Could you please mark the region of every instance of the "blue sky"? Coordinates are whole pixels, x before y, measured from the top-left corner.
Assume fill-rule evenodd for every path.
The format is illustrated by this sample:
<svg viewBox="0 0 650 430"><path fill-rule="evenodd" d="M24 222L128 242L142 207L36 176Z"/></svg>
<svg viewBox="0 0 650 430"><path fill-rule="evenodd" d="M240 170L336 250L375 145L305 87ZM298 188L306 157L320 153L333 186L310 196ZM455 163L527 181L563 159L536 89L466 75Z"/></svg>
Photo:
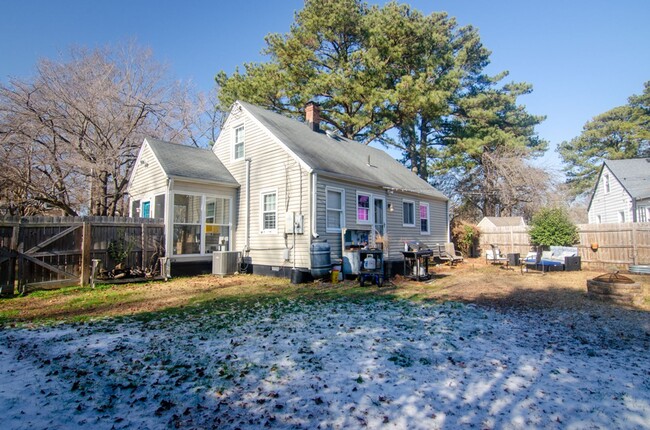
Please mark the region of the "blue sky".
<svg viewBox="0 0 650 430"><path fill-rule="evenodd" d="M539 164L552 168L560 167L554 149L557 144L578 135L585 123L597 114L626 103L629 95L641 93L644 82L650 80L650 0L533 0L443 0L435 1L414 0L407 2L422 12L446 11L462 25L478 27L484 45L492 51L490 72L511 71L508 80L533 83L533 93L520 99L530 112L547 116L547 120L537 129L540 136L551 142L551 150ZM11 77L31 76L37 58L58 58L72 45L95 47L132 40L152 48L156 59L167 64L176 78L193 81L199 89L206 91L212 88L214 74L221 69L230 72L245 62L260 61L265 35L271 32L286 32L293 21L293 14L302 7L302 0L195 1L143 0L92 1L88 0L5 0L2 5L3 22L0 28L0 80L4 83Z"/></svg>

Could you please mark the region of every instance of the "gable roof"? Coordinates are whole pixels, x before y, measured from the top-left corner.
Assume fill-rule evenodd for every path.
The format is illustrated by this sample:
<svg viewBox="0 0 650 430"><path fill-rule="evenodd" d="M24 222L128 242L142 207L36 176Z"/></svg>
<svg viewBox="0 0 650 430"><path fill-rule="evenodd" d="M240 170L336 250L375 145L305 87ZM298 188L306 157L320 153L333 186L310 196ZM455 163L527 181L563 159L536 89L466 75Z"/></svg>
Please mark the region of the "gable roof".
<svg viewBox="0 0 650 430"><path fill-rule="evenodd" d="M235 179L211 150L173 143L151 138L146 138L145 140L153 152L167 176L174 178L190 179L207 181L224 184L239 185Z"/></svg>
<svg viewBox="0 0 650 430"><path fill-rule="evenodd" d="M638 158L634 159L612 160L605 160L604 163L621 184L625 188L632 198L641 199L650 198L650 158Z"/></svg>
<svg viewBox="0 0 650 430"><path fill-rule="evenodd" d="M316 173L356 182L374 185L394 190L426 195L438 199L449 200L442 193L420 178L384 151L341 137L331 137L324 133L311 130L306 124L246 102L238 101L239 105L256 119L292 153Z"/></svg>
<svg viewBox="0 0 650 430"><path fill-rule="evenodd" d="M509 227L524 226L526 225L523 217L484 217L479 223L479 225L484 224L490 223L496 227Z"/></svg>

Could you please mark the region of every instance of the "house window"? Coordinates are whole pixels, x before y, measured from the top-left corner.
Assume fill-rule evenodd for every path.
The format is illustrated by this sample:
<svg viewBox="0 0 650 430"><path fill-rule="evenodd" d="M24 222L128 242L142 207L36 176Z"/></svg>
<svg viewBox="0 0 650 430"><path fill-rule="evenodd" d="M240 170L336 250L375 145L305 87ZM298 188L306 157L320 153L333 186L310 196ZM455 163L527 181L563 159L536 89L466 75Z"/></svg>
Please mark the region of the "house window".
<svg viewBox="0 0 650 430"><path fill-rule="evenodd" d="M340 189L326 188L326 232L340 232L344 224L344 190Z"/></svg>
<svg viewBox="0 0 650 430"><path fill-rule="evenodd" d="M609 174L605 174L604 177L604 183L605 193L609 193L610 191L610 178Z"/></svg>
<svg viewBox="0 0 650 430"><path fill-rule="evenodd" d="M419 209L420 223L421 234L430 234L429 225L429 203L420 203Z"/></svg>
<svg viewBox="0 0 650 430"><path fill-rule="evenodd" d="M237 160L244 158L244 148L245 134L245 130L243 125L242 125L235 128L234 133L233 159Z"/></svg>
<svg viewBox="0 0 650 430"><path fill-rule="evenodd" d="M192 195L174 194L173 231L173 255L200 254L201 250L201 205L202 197Z"/></svg>
<svg viewBox="0 0 650 430"><path fill-rule="evenodd" d="M213 197L206 197L205 218L205 252L220 251L229 251L230 224L230 199Z"/></svg>
<svg viewBox="0 0 650 430"><path fill-rule="evenodd" d="M625 217L625 211L622 210L618 212L618 217L619 223L624 223L626 222Z"/></svg>
<svg viewBox="0 0 650 430"><path fill-rule="evenodd" d="M600 224L602 223L602 217L601 215L597 215L597 223Z"/></svg>
<svg viewBox="0 0 650 430"><path fill-rule="evenodd" d="M637 222L647 222L647 213L650 212L650 208L643 207L639 207L637 210Z"/></svg>
<svg viewBox="0 0 650 430"><path fill-rule="evenodd" d="M403 201L403 225L406 226L415 227L415 203L412 201Z"/></svg>
<svg viewBox="0 0 650 430"><path fill-rule="evenodd" d="M357 193L357 222L364 224L370 223L370 206L371 196L367 194Z"/></svg>
<svg viewBox="0 0 650 430"><path fill-rule="evenodd" d="M163 194L155 196L154 203L154 216L161 219L165 218L165 196L166 195Z"/></svg>
<svg viewBox="0 0 650 430"><path fill-rule="evenodd" d="M262 218L261 222L262 224L261 233L277 233L277 191L271 191L269 192L262 192L260 200L261 201L262 209L261 214Z"/></svg>
<svg viewBox="0 0 650 430"><path fill-rule="evenodd" d="M131 217L138 218L136 217L140 217L140 200L133 200L131 206Z"/></svg>

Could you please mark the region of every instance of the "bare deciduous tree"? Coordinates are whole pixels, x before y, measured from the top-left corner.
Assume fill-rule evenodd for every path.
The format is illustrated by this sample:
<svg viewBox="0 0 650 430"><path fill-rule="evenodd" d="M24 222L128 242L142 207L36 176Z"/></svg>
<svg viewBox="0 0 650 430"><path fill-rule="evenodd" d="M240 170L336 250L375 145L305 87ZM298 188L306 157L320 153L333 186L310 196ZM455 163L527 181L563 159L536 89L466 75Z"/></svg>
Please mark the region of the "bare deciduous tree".
<svg viewBox="0 0 650 430"><path fill-rule="evenodd" d="M450 195L462 196L462 200L456 202L456 212L464 218L477 221L484 216L523 216L528 219L540 208L548 204L552 198L554 185L548 172L543 169L532 166L527 163L525 157L517 150L510 148L501 148L497 150L481 154L481 168L469 173L471 180L448 180L446 185L455 187L456 192Z"/></svg>
<svg viewBox="0 0 650 430"><path fill-rule="evenodd" d="M95 215L116 215L124 212L124 194L131 168L143 139L152 136L177 142L198 145L210 132L200 119L205 109L205 98L194 93L189 85L168 79L165 67L154 61L150 51L130 44L114 49L95 49L72 48L67 62L57 62L45 59L38 62L35 78L28 80L15 79L0 87L0 137L3 143L4 157L0 180L12 190L3 196L16 213L22 213L46 204L61 209L66 215L75 215L85 211Z"/></svg>

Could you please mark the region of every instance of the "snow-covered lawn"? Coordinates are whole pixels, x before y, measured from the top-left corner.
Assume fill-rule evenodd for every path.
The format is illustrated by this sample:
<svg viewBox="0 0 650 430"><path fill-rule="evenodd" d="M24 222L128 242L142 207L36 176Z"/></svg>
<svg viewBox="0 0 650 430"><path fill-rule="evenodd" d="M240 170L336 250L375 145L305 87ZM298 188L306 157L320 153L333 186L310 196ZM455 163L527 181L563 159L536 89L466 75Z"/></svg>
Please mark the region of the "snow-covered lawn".
<svg viewBox="0 0 650 430"><path fill-rule="evenodd" d="M627 429L650 428L650 327L648 314L627 311L633 318L560 310L495 310L457 303L433 304L377 299L312 302L298 299L210 309L204 306L186 312L147 319L126 318L28 329L7 329L0 331L0 397L2 429L87 428L91 429L230 428L373 428L434 429L476 428Z"/></svg>

